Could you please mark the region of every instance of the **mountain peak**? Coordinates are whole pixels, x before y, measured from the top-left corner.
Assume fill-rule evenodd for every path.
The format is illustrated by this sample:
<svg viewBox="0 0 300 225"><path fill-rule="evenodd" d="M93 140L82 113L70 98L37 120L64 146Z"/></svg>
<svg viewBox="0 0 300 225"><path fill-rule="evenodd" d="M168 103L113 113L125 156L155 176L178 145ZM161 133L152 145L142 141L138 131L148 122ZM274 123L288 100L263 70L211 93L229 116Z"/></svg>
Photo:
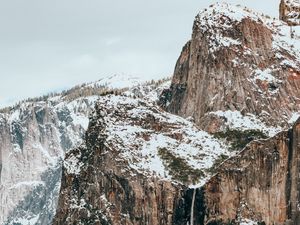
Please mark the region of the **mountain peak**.
<svg viewBox="0 0 300 225"><path fill-rule="evenodd" d="M196 17L196 21L201 22L203 22L209 20L218 20L221 18L226 17L231 20L233 21L240 22L242 19L249 18L256 21L263 20L271 18L263 14L253 11L253 10L243 6L239 5L230 4L225 2L219 2L221 3L216 3L211 5L207 8L200 11Z"/></svg>
<svg viewBox="0 0 300 225"><path fill-rule="evenodd" d="M244 115L250 114L273 126L288 126L288 121L300 106L300 94L297 90L300 79L300 66L299 55L300 43L298 38L291 39L289 26L282 21L265 16L243 7L230 5L226 3L217 3L202 11L196 16L191 39L184 47L176 65L171 87L162 97L162 104L169 111L185 117L193 117L197 124L211 131L211 126L202 121L213 121L212 125L217 122L211 118L211 113L220 111L227 112L239 111ZM274 108L279 109L274 112Z"/></svg>
<svg viewBox="0 0 300 225"><path fill-rule="evenodd" d="M129 88L140 85L141 84L147 81L148 80L140 76L137 76L124 74L120 73L122 74L116 74L109 76L103 78L96 82L91 83L91 85L105 86L109 88L120 89L125 88Z"/></svg>

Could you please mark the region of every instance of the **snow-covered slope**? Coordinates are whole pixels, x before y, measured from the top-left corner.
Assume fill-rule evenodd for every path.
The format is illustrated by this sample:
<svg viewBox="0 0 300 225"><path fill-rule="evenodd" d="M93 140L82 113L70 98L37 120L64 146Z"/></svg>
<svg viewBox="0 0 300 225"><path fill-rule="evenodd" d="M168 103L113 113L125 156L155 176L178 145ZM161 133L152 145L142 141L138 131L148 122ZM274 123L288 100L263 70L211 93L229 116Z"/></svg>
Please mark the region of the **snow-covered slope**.
<svg viewBox="0 0 300 225"><path fill-rule="evenodd" d="M115 75L104 78L96 82L95 82L88 84L88 85L92 87L97 86L102 86L107 87L113 89L120 89L137 86L142 84L148 81L148 79L137 76L124 75L120 74L115 74Z"/></svg>
<svg viewBox="0 0 300 225"><path fill-rule="evenodd" d="M6 114L1 114L1 123L0 127L1 139L0 150L1 154L0 197L0 223L2 224L12 210L17 206L19 201L23 200L26 195L36 187L45 186L45 182L40 178L47 170L57 167L58 161L63 159L65 151L80 144L88 124L88 115L92 108L97 97L91 96L77 99L70 102L59 99L53 100L34 102L24 102L17 106Z"/></svg>
<svg viewBox="0 0 300 225"><path fill-rule="evenodd" d="M151 98L157 98L157 93L153 92L153 86L158 85L154 82L146 84L140 79L136 78L132 79L129 77L118 75L120 76L114 76L92 83L80 85L63 93L25 101L9 109L2 110L0 114L0 185L0 225L9 218L8 224L18 223L27 224L30 220L32 224L49 224L56 209L57 197L60 186L60 163L64 157L65 152L81 144L89 122L89 114L94 109L94 104L100 96L117 90L117 87L125 91L132 90L132 94L147 95ZM38 208L37 206L41 203L45 203L44 207ZM144 85L136 87L140 83ZM53 177L48 175L53 173Z"/></svg>
<svg viewBox="0 0 300 225"><path fill-rule="evenodd" d="M68 152L63 164L63 182L60 194L60 199L54 224L71 223L84 224L98 222L102 224L130 224L134 217L141 218L148 218L149 224L165 224L154 221L160 221L160 218L165 217L171 220L167 213L172 213L173 201L169 196L176 194L167 190L175 189L181 186L188 186L192 188L203 185L213 173L212 169L216 164L235 153L237 149L229 149L226 141L199 129L190 121L163 111L152 98L157 91L155 90L142 97L137 97L130 91L117 95L105 95L97 101L95 110L91 118L86 140L83 145ZM170 206L161 205L159 198L167 198L168 204ZM144 208L147 204L152 205L148 210ZM162 186L166 194L161 193ZM157 217L157 210L161 210ZM89 199L92 195L94 200ZM144 203L139 205L139 201Z"/></svg>
<svg viewBox="0 0 300 225"><path fill-rule="evenodd" d="M150 176L154 174L164 179L174 180L181 174L177 174L172 177L172 172L168 166L168 160L164 158L165 154L182 159L186 167L190 169L191 174L195 173L194 179L189 180L184 177L185 184L196 184L204 181L207 176L206 170L212 167L216 159L223 155L229 156L231 154L224 143L206 132L198 129L192 122L177 116L164 112L157 106L155 102L149 102L142 99L123 96L107 96L100 99L97 103L98 107L104 112L103 122L107 128L105 131L107 135L106 144L119 152L117 160L127 161L130 168L146 175ZM75 158L71 157L64 162L68 172L76 171L73 169L68 169L70 165L76 165L78 168L78 164L72 163ZM186 173L183 171L178 171L178 173ZM203 175L199 170L203 171Z"/></svg>

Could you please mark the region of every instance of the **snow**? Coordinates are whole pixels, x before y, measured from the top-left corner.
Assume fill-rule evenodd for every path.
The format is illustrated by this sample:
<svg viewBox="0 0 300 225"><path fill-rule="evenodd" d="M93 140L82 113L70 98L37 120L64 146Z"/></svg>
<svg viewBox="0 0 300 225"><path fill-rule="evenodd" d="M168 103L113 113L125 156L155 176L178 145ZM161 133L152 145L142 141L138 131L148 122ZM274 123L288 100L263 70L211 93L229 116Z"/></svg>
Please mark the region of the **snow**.
<svg viewBox="0 0 300 225"><path fill-rule="evenodd" d="M198 25L215 25L214 21L218 20L221 17L225 17L229 18L234 21L239 22L243 19L248 17L256 21L260 20L261 19L261 15L254 13L248 9L244 7L232 5L224 2L220 2L222 3L216 3L212 5L208 8L200 11L198 15L197 20L200 24ZM225 28L230 28L231 26L228 20L227 20L223 23L225 24L220 24L221 26L225 26Z"/></svg>
<svg viewBox="0 0 300 225"><path fill-rule="evenodd" d="M276 20L273 24L269 24L269 28L273 31L273 47L275 51L279 51L279 52L283 49L290 53L292 55L298 55L299 57L300 43L300 27L293 27L292 29L294 33L295 38L291 38L291 28L285 23L281 21ZM294 68L299 68L299 59L296 59L292 62L284 57L282 57L283 61L282 62Z"/></svg>
<svg viewBox="0 0 300 225"><path fill-rule="evenodd" d="M212 167L216 159L221 155L232 156L226 144L204 131L200 130L189 120L162 111L155 103L158 99L161 90L172 85L170 80L163 83L157 88L143 85L146 80L140 77L134 76L114 75L89 84L88 87L103 86L114 89L126 89L125 96L117 96L113 95L101 97L98 102L108 113L103 115L108 126L105 131L108 135L105 146L113 146L119 153L117 160L126 160L130 168L147 175L155 174L161 178L172 180L167 167L159 155L159 150L165 148L175 156L185 160L186 164L195 169L199 169L203 171ZM234 22L240 22L245 18L250 18L255 21L262 22L271 29L274 35L273 50L283 49L299 57L300 38L290 39L290 27L281 21L269 19L246 8L230 5L226 3L216 3L215 5L199 13L197 17L196 24L203 33L215 30L209 34L209 50L214 53L224 47L241 46L240 40L228 37L223 34L224 29L231 29ZM86 130L89 123L88 115L94 104L98 100L98 96L92 96L76 99L70 102L59 95L48 99L56 113L64 111L71 122L62 120L58 121L58 126L66 132L74 147L82 142L81 129ZM210 114L226 118L226 125L231 129L247 130L252 129L258 129L272 136L283 128L268 126L253 114L242 115L239 111L217 111ZM80 155L73 153L64 161L64 166L68 174L79 175L83 164L80 160ZM281 82L281 80L275 77L272 68L255 68L252 77L253 81L259 80L269 82ZM50 154L47 148L38 143L31 146L41 152L44 157L54 164L59 159ZM277 51L276 57L281 60L280 65L295 68L299 68L299 62L290 60ZM19 109L14 110L12 114L8 116L8 124L19 121L22 115L22 110L27 107L25 102ZM44 185L42 181L21 181L10 187L12 189ZM190 189L201 187L209 178L209 174L202 178L197 184L189 184ZM38 216L28 219L21 219L17 222L25 225L36 223ZM289 123L294 123L300 114L296 112L291 115ZM243 219L241 225L255 225L254 221ZM232 63L237 66L243 63L239 58L233 58ZM162 126L158 128L152 127L149 118ZM14 151L18 153L22 152L19 145L13 144ZM251 50L242 46L245 54L252 55ZM87 202L81 201L76 207L84 207ZM109 204L104 194L101 199L105 204ZM294 28L296 36L300 34L300 28ZM59 137L63 134L60 130L56 130ZM41 102L33 104L40 104L44 107L46 103ZM140 98L131 98L138 96Z"/></svg>
<svg viewBox="0 0 300 225"><path fill-rule="evenodd" d="M14 153L22 153L22 150L19 144L13 143L15 144L12 144L13 149Z"/></svg>
<svg viewBox="0 0 300 225"><path fill-rule="evenodd" d="M31 188L35 186L44 185L45 185L44 182L40 181L21 181L23 182L19 182L10 187L9 189L16 189L24 187L22 186L27 186Z"/></svg>
<svg viewBox="0 0 300 225"><path fill-rule="evenodd" d="M73 153L69 158L65 159L63 163L64 164L64 168L66 168L66 172L69 174L78 175L80 174L81 168L83 165L83 163L79 161L80 154L79 156L75 156Z"/></svg>
<svg viewBox="0 0 300 225"><path fill-rule="evenodd" d="M209 51L214 55L215 52L219 50L223 47L236 46L241 46L240 40L234 39L224 35L222 31L231 29L234 23L238 23L242 21L242 19L246 18L250 18L255 21L262 21L262 16L257 13L253 13L253 12L246 8L228 4L229 3L215 3L207 9L200 11L196 18L195 23L200 30L207 35L207 37L209 40ZM215 32L211 32L212 29Z"/></svg>
<svg viewBox="0 0 300 225"><path fill-rule="evenodd" d="M136 76L127 75L121 74L117 74L112 76L106 77L96 82L91 83L90 86L103 86L114 89L119 89L132 87L137 86L142 83L146 81L146 80L140 77Z"/></svg>
<svg viewBox="0 0 300 225"><path fill-rule="evenodd" d="M299 117L300 119L300 113L299 112L295 112L293 113L292 114L290 120L287 122L290 124L294 124L298 119Z"/></svg>
<svg viewBox="0 0 300 225"><path fill-rule="evenodd" d="M280 65L283 66L287 66L291 68L297 68L298 67L295 62L292 61L287 59L285 59L281 61Z"/></svg>
<svg viewBox="0 0 300 225"><path fill-rule="evenodd" d="M220 40L220 44L225 47L228 47L232 45L241 45L241 42L235 39L234 39L227 37L222 37L224 38L219 38Z"/></svg>
<svg viewBox="0 0 300 225"><path fill-rule="evenodd" d="M138 167L151 171L155 172L157 174L162 177L167 177L171 179L170 175L167 172L162 160L158 155L158 150L162 148L166 148L170 147L168 146L172 141L171 139L161 134L156 134L158 135L153 135L149 141L144 143L141 150L141 158L142 156L140 163L138 163Z"/></svg>
<svg viewBox="0 0 300 225"><path fill-rule="evenodd" d="M9 124L11 124L15 121L16 121L20 120L20 116L21 112L20 114L20 109L16 109L18 110L13 111L13 113L9 116L8 121Z"/></svg>
<svg viewBox="0 0 300 225"><path fill-rule="evenodd" d="M234 39L226 34L235 27L233 25L240 23L242 20L247 18L262 24L272 32L273 36L273 41L272 43L274 52L277 52L277 59L280 55L282 61L280 65L288 65L294 68L299 68L299 57L297 57L294 63L279 54L278 52L287 52L291 54L300 56L299 49L300 51L300 27L293 27L292 29L294 33L294 38L291 38L291 28L284 22L278 19L270 17L260 13L255 12L248 8L229 4L224 2L222 3L215 3L208 8L200 11L196 18L195 23L196 27L203 33L205 34L208 40L209 50L212 55L215 56L217 51L223 48L232 46L233 50L244 55L253 54L250 49L247 49L247 46L243 46L239 39ZM256 68L262 71L257 71L261 80L273 81L277 78L271 75L271 71L267 70L263 70L260 68ZM240 61L239 59L233 59L232 61L234 66L239 65ZM244 51L240 51L242 47Z"/></svg>
<svg viewBox="0 0 300 225"><path fill-rule="evenodd" d="M33 149L35 149L39 150L46 159L48 159L48 162L52 163L52 165L55 165L57 162L57 157L55 156L51 156L47 148L46 150L42 145L43 144L36 142L38 143L34 143L31 145Z"/></svg>
<svg viewBox="0 0 300 225"><path fill-rule="evenodd" d="M240 223L240 225L257 225L257 222L254 221L249 219L242 219Z"/></svg>
<svg viewBox="0 0 300 225"><path fill-rule="evenodd" d="M160 110L156 104L140 99L135 99L125 96L105 96L99 100L98 106L102 108L105 113L103 113L105 123L107 127L105 132L108 136L106 140L106 146L111 146L119 151L120 158L115 160L120 160L128 162L129 168L139 171L147 175L155 175L163 179L173 179L170 175L167 167L159 155L159 149L167 149L171 154L184 160L190 168L203 170L211 168L217 158L223 154L228 155L232 154L224 143L206 132L198 129L192 122L178 116ZM203 184L203 181L198 181Z"/></svg>
<svg viewBox="0 0 300 225"><path fill-rule="evenodd" d="M24 225L36 225L38 221L39 217L39 215L37 215L31 218L19 218L13 222L15 223L13 224Z"/></svg>
<svg viewBox="0 0 300 225"><path fill-rule="evenodd" d="M286 15L285 15L288 22L291 22L295 24L300 24L299 16L300 12L300 2L297 0L285 0L284 2L287 7L286 6L287 10Z"/></svg>
<svg viewBox="0 0 300 225"><path fill-rule="evenodd" d="M81 126L83 129L87 130L89 122L89 120L87 116L85 115L80 114L72 112L71 113L70 115L73 121L73 123L76 127L77 124L77 126Z"/></svg>
<svg viewBox="0 0 300 225"><path fill-rule="evenodd" d="M227 125L230 129L247 130L254 129L259 130L264 132L270 136L273 136L282 130L282 128L280 127L276 127L268 126L265 124L253 114L249 114L243 115L238 111L217 111L215 112L210 112L210 114L217 115L217 116L226 118L226 127Z"/></svg>
<svg viewBox="0 0 300 225"><path fill-rule="evenodd" d="M6 201L7 205L0 208L3 213L0 217L0 223L7 218L9 211L15 207L19 201L22 201L32 188L44 184L40 179L41 174L54 165L64 157L66 151L78 147L83 141L84 133L88 126L90 113L92 112L99 96L91 96L81 97L74 99L72 97L60 94L42 101L32 100L27 102L23 102L17 105L9 112L0 114L1 126L10 128L11 142L12 148L5 149L8 159L4 162L2 171L7 171L6 176L8 180L3 180L3 191L4 195L2 203ZM128 82L124 78L120 80L124 86L133 86L126 89L128 95L136 97L147 98L149 102L154 102L157 100L161 90L170 85L170 80L164 82L157 87L156 83L151 84L149 83L136 86L137 82L130 78ZM119 96L110 95L108 105L112 108L122 108L125 112L129 106L133 109L140 104L138 99L130 98L123 98ZM77 176L80 172L83 163L79 160L81 155L71 154L64 163L66 172ZM13 143L14 125L17 125L22 133L24 140L23 150L18 143ZM12 218L17 221L23 224L34 223L34 218L30 215L25 217ZM34 115L44 109L47 116L41 121L36 121ZM128 136L133 137L135 133L140 133L141 129L132 125L132 131ZM127 122L122 128L122 122L119 120L119 129L125 129ZM115 77L110 80L114 82L119 79ZM137 95L136 90L142 95ZM64 147L62 143L67 143ZM55 209L55 204L53 201L53 206ZM11 199L9 202L5 199ZM123 137L125 141L126 136Z"/></svg>
<svg viewBox="0 0 300 225"><path fill-rule="evenodd" d="M273 82L280 82L279 80L274 77L271 73L272 72L271 69L262 70L258 69L257 69L253 72L254 76L253 79L254 81L258 79L262 81Z"/></svg>
<svg viewBox="0 0 300 225"><path fill-rule="evenodd" d="M300 1L298 0L285 0L284 3L288 5L290 7L298 7L296 8L300 7Z"/></svg>

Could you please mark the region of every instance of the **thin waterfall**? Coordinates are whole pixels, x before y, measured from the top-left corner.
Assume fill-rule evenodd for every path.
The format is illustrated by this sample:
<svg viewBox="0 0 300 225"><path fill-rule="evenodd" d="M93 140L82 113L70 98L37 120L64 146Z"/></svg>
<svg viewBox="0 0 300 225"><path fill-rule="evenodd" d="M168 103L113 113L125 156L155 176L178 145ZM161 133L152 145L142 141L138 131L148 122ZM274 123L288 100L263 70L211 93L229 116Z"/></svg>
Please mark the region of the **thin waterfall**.
<svg viewBox="0 0 300 225"><path fill-rule="evenodd" d="M196 194L196 190L198 189L194 188L192 200L191 209L190 224L190 225L194 225L194 206Z"/></svg>

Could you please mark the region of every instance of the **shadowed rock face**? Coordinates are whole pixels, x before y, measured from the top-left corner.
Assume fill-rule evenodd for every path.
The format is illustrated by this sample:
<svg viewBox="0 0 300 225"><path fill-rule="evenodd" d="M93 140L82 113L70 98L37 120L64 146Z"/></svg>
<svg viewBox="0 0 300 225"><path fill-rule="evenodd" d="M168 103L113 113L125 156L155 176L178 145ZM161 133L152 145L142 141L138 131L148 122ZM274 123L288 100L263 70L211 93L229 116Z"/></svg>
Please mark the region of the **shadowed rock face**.
<svg viewBox="0 0 300 225"><path fill-rule="evenodd" d="M183 186L169 181L164 181L155 177L147 177L135 171L128 169L128 162L120 160L116 160L118 157L118 151L114 150L114 146L108 146L105 142L107 137L105 129L106 125L103 116L107 114L105 108L100 108L96 107L96 114L89 125L85 145L66 154L66 160L70 160L71 157L77 156L78 162L76 166L80 165L80 172L71 174L64 166L59 202L56 217L53 224L99 224L103 225L110 224L160 224L164 225L171 224L185 224L188 218L188 210L184 199L184 195L190 198L189 194L184 194Z"/></svg>
<svg viewBox="0 0 300 225"><path fill-rule="evenodd" d="M174 75L170 89L164 91L161 97L161 105L168 111L184 117L193 117L198 125L204 128L207 121L212 119L208 114L215 111L237 110L243 114L250 113L262 118L266 123L284 125L292 113L300 109L300 76L299 63L297 59L298 54L280 38L280 29L287 28L282 22L270 20L262 16L224 4L217 5L200 13L196 18L193 28L192 38L184 47L175 67ZM239 18L231 11L236 11L245 15ZM289 61L295 63L285 64Z"/></svg>
<svg viewBox="0 0 300 225"><path fill-rule="evenodd" d="M41 176L47 169L55 166L60 158L63 158L64 152L67 149L75 146L75 141L80 140L85 132L84 127L75 125L71 122L67 124L57 116L58 113L54 106L50 106L43 102L37 103L23 103L20 107L13 110L11 114L0 114L0 223L3 224L12 214L16 206L37 186L44 185L44 181L41 180ZM81 110L82 114L89 113L85 110ZM66 114L70 117L71 112L67 111Z"/></svg>
<svg viewBox="0 0 300 225"><path fill-rule="evenodd" d="M299 183L300 160L299 162L300 144L300 118L292 129L281 133L271 139L253 142L248 146L236 157L232 158L227 161L219 168L219 172L205 185L205 189L206 223L236 221L240 218L250 218L253 220L263 222L268 225L275 224L300 224L300 210L299 205L300 199L299 192L300 188Z"/></svg>

